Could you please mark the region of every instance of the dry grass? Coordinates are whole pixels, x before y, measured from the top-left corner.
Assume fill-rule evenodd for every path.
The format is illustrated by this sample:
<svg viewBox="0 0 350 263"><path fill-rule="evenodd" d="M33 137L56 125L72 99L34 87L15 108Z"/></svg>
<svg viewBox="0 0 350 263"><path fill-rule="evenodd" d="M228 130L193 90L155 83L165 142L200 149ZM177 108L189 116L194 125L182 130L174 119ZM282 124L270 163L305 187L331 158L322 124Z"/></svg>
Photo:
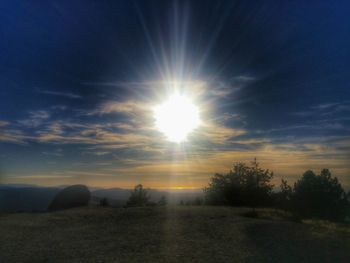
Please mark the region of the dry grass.
<svg viewBox="0 0 350 263"><path fill-rule="evenodd" d="M282 211L267 209L258 209L258 218L249 218L241 216L250 209L222 207L189 207L139 208L117 209L97 207L74 209L60 212L39 214L0 214L0 262L189 262L350 262L350 234L348 226L324 225L314 222L296 223L288 220L289 215Z"/></svg>

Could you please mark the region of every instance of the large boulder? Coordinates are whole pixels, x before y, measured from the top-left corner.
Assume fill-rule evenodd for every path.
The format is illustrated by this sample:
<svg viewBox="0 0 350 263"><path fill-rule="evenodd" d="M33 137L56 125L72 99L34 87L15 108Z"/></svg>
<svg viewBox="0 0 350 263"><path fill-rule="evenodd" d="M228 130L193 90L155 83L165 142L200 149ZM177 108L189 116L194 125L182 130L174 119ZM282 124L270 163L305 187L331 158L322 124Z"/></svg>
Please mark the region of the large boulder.
<svg viewBox="0 0 350 263"><path fill-rule="evenodd" d="M49 211L53 211L71 208L75 207L84 206L88 205L90 198L91 195L89 189L84 185L72 185L62 190L56 195L51 203L48 208Z"/></svg>

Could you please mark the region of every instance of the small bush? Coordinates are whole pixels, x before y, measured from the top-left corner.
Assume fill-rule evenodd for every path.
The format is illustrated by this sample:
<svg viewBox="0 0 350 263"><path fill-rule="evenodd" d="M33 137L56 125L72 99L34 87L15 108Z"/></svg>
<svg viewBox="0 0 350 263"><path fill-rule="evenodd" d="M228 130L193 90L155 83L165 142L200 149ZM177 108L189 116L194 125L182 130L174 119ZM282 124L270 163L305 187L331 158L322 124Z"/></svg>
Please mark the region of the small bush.
<svg viewBox="0 0 350 263"><path fill-rule="evenodd" d="M200 206L204 204L204 202L202 198L198 197L196 197L192 203L194 206Z"/></svg>
<svg viewBox="0 0 350 263"><path fill-rule="evenodd" d="M143 189L143 187L140 183L139 185L136 185L129 198L126 205L129 207L140 207L145 206L149 204L150 197L147 190Z"/></svg>
<svg viewBox="0 0 350 263"><path fill-rule="evenodd" d="M167 198L164 196L162 196L158 202L158 205L161 206L166 206L168 203Z"/></svg>
<svg viewBox="0 0 350 263"><path fill-rule="evenodd" d="M109 206L109 203L107 198L102 198L100 201L100 206L105 207Z"/></svg>

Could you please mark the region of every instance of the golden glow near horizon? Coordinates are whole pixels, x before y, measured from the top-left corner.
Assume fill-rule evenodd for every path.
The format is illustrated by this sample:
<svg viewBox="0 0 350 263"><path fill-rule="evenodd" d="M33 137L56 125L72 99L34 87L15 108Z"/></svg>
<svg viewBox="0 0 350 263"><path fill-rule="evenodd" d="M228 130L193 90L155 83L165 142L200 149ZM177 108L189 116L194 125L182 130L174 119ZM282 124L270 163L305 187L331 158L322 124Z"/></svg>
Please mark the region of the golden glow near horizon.
<svg viewBox="0 0 350 263"><path fill-rule="evenodd" d="M199 114L199 110L197 106L187 97L174 92L166 101L159 105L154 108L154 116L156 121L156 125L157 129L165 135L169 141L180 143L180 142L185 141L189 133L190 133L196 128L197 128L200 122Z"/></svg>

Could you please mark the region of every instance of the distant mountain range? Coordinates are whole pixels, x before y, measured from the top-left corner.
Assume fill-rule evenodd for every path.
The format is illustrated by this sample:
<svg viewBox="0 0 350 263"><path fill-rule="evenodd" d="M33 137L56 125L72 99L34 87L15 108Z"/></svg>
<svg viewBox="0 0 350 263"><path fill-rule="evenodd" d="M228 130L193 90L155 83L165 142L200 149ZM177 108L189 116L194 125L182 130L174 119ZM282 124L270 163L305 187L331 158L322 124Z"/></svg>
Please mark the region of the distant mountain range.
<svg viewBox="0 0 350 263"><path fill-rule="evenodd" d="M26 186L22 186L14 185L16 186L4 185L0 185L0 211L9 212L35 212L46 211L50 203L54 197L61 189L57 187L48 187Z"/></svg>
<svg viewBox="0 0 350 263"><path fill-rule="evenodd" d="M44 187L35 185L15 184L0 184L0 212L42 212L46 211L50 203L58 192L68 186ZM91 195L91 204L99 204L99 201L103 198L107 198L108 202L111 206L123 206L129 198L132 189L113 188L109 189L90 187ZM204 196L201 190L163 190L147 189L151 198L151 201L156 202L163 196L165 196L170 204L177 204L181 201L185 202L192 201L199 197L200 198Z"/></svg>

